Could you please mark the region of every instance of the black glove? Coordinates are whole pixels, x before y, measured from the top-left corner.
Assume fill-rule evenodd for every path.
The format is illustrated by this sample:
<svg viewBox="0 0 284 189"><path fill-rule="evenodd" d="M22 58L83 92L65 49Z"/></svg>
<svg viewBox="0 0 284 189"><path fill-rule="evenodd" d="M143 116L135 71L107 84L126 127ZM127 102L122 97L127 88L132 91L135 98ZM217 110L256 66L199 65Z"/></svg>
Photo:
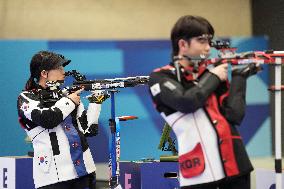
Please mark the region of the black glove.
<svg viewBox="0 0 284 189"><path fill-rule="evenodd" d="M254 63L251 63L247 65L236 65L232 66L232 76L238 75L247 78L251 76L256 74L258 72L262 70L262 67Z"/></svg>
<svg viewBox="0 0 284 189"><path fill-rule="evenodd" d="M98 134L98 124L92 124L88 129L88 131L84 134L86 137L90 137L95 136Z"/></svg>

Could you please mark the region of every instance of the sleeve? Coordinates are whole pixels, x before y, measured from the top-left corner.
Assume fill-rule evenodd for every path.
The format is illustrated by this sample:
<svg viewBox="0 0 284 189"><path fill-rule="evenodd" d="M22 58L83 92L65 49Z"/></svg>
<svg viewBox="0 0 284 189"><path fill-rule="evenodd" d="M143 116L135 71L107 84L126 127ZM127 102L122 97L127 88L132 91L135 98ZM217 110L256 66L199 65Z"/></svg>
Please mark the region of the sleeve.
<svg viewBox="0 0 284 189"><path fill-rule="evenodd" d="M79 129L84 135L88 137L92 136L96 136L98 133L98 121L101 109L101 104L91 103L89 103L87 111L86 109L85 111L84 107L83 103L80 103L80 104L77 111L77 120L79 128Z"/></svg>
<svg viewBox="0 0 284 189"><path fill-rule="evenodd" d="M75 104L68 98L64 97L57 101L54 105L50 107L46 107L36 98L30 98L32 94L31 94L27 92L26 93L22 92L18 98L18 111L19 115L22 119L26 119L32 122L36 125L40 126L47 129L51 129L55 127L61 123L75 108Z"/></svg>
<svg viewBox="0 0 284 189"><path fill-rule="evenodd" d="M246 101L245 97L246 93L246 78L242 76L238 75L233 75L232 78L229 90L229 95L224 99L221 107L221 111L222 113L230 123L236 125L240 125L245 115Z"/></svg>
<svg viewBox="0 0 284 189"><path fill-rule="evenodd" d="M208 97L218 86L220 82L219 78L214 74L208 71L200 77L199 82L195 85L188 89L185 89L180 83L173 79L169 78L169 76L165 74L157 72L153 72L150 76L149 87L150 85L150 91L155 102L157 106L161 103L171 108L184 113L191 113L204 106L205 102Z"/></svg>

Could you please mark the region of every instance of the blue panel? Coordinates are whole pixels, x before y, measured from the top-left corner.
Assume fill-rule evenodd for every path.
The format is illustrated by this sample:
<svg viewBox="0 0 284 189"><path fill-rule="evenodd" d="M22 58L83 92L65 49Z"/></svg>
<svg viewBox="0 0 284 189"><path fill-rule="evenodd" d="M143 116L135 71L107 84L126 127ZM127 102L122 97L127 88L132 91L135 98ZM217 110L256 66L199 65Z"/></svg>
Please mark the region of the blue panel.
<svg viewBox="0 0 284 189"><path fill-rule="evenodd" d="M264 122L269 116L269 105L267 104L263 104L265 105L251 105L247 106L246 110L246 114L244 119L240 127L239 127L241 134L242 137L246 145L249 141L250 141L259 128L261 127Z"/></svg>
<svg viewBox="0 0 284 189"><path fill-rule="evenodd" d="M267 90L268 88L268 86L266 84L260 77L256 76L251 76L247 81L247 94L246 98L247 102L248 105L263 104L269 104L269 93L271 93ZM256 94L257 91L257 96Z"/></svg>
<svg viewBox="0 0 284 189"><path fill-rule="evenodd" d="M17 109L16 101L19 94L24 87L25 83L29 76L29 63L31 58L33 54L41 50L47 49L47 43L44 41L18 41L8 40L6 41L0 41L0 53L1 51L0 62L1 67L0 72L0 83L3 90L0 94L0 110L1 114L0 119L1 124L0 131L0 140L1 138L0 147L0 156L22 155L26 155L27 151L31 150L31 146L24 143L24 139L26 135L24 131L20 126L18 122Z"/></svg>
<svg viewBox="0 0 284 189"><path fill-rule="evenodd" d="M247 37L238 37L240 38L233 37L231 41L232 45L232 47L238 47L238 48L237 52L256 51L261 51L268 50L268 38L264 37L255 37L251 38ZM258 74L258 78L259 77L265 82L268 84L268 77L269 73L267 69L267 66L262 66L266 69L262 73Z"/></svg>
<svg viewBox="0 0 284 189"><path fill-rule="evenodd" d="M116 75L120 75L124 72L123 57L123 53L121 50L117 49L99 49L101 50L96 49L92 50L93 49L88 49L86 50L75 50L77 51L71 50L60 50L56 51L64 54L65 57L72 60L72 62L66 67L66 71L67 70L79 69L80 72L84 74L99 75L103 75L101 74L107 75L104 73Z"/></svg>
<svg viewBox="0 0 284 189"><path fill-rule="evenodd" d="M232 47L236 47L238 48L237 52L254 51L260 51L267 50L268 46L268 38L264 37L252 37L254 38L248 37L232 37L231 40L231 45Z"/></svg>
<svg viewBox="0 0 284 189"><path fill-rule="evenodd" d="M141 51L131 50L125 52L124 56L125 68L125 72L130 75L149 75L154 69L170 63L171 60L170 55L170 50L165 48L166 49L148 49L150 48L143 50L142 54Z"/></svg>
<svg viewBox="0 0 284 189"><path fill-rule="evenodd" d="M120 173L119 181L122 187L126 189L129 188L141 188L141 177L140 164L132 162L121 162L120 165Z"/></svg>
<svg viewBox="0 0 284 189"><path fill-rule="evenodd" d="M270 122L270 118L267 118L262 125L258 126L260 127L253 137L247 145L247 150L250 157L268 157L272 156L272 139Z"/></svg>
<svg viewBox="0 0 284 189"><path fill-rule="evenodd" d="M117 44L113 41L82 41L76 40L78 41L49 41L48 44L48 49L52 50L57 52L63 50L80 50L85 49L83 50L94 49L92 50L99 49L97 50L107 49L107 50L115 48L115 44Z"/></svg>
<svg viewBox="0 0 284 189"><path fill-rule="evenodd" d="M154 162L152 163L146 163L142 164L141 169L141 181L142 189L154 189L159 188L168 189L172 189L179 188L179 183L178 178L165 178L164 175L166 173L178 173L178 163L176 162ZM155 171L152 170L154 169Z"/></svg>
<svg viewBox="0 0 284 189"><path fill-rule="evenodd" d="M150 40L136 41L132 40L134 41L120 41L116 42L118 48L124 49L125 51L132 50L144 50L142 51L149 49L169 49L171 48L171 44L169 40Z"/></svg>
<svg viewBox="0 0 284 189"><path fill-rule="evenodd" d="M16 189L34 189L35 187L33 177L33 163L32 158L18 158L20 159L15 159L16 165Z"/></svg>
<svg viewBox="0 0 284 189"><path fill-rule="evenodd" d="M166 178L164 177L165 173L177 173L178 171L178 163L176 162L123 162L120 164L121 168L121 174L119 179L122 186L124 188L129 189L127 188L144 189L155 189L159 188L166 189L170 189L179 188L179 183L177 178Z"/></svg>

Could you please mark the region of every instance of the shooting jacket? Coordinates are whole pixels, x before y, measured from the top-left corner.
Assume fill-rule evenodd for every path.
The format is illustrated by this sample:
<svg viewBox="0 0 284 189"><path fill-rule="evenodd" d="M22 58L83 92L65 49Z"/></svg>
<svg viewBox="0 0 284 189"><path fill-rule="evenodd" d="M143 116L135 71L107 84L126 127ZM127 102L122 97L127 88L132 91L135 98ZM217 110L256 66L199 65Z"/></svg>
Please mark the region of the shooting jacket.
<svg viewBox="0 0 284 189"><path fill-rule="evenodd" d="M44 103L40 98L40 91L43 89L37 89L35 90L21 92L18 98L18 108L19 120L23 128L32 141L34 151L33 164L33 175L35 186L36 188L56 183L73 179L95 172L96 168L84 134L90 136L95 133L93 128L97 126L101 108L101 104L89 103L88 110L84 110L84 106L81 102L79 106L75 105L72 100L66 97L62 97L56 103Z"/></svg>
<svg viewBox="0 0 284 189"><path fill-rule="evenodd" d="M181 82L178 82L174 66L171 64L155 70L151 73L149 84L151 96L155 107L165 120L172 128L177 138L178 145L180 186L186 186L199 185L199 184L215 182L227 177L234 177L249 173L253 168L250 162L240 135L235 125L240 125L245 113L245 108L246 78L238 75L232 76L231 87L228 81L222 83L217 76L207 70L198 76L196 80L192 80L192 75L185 69L181 69Z"/></svg>

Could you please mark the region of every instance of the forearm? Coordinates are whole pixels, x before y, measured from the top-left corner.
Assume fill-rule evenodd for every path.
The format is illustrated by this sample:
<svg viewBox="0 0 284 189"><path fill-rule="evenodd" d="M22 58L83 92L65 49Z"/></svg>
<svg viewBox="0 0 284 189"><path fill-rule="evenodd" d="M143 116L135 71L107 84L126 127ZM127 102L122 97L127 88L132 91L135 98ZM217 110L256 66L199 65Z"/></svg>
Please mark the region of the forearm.
<svg viewBox="0 0 284 189"><path fill-rule="evenodd" d="M83 110L83 109L80 104L79 108L78 106L78 110L77 115L81 115L77 117L79 129L85 136L94 136L98 134L98 119L100 114L101 108L101 104L91 103L90 102L87 110Z"/></svg>
<svg viewBox="0 0 284 189"><path fill-rule="evenodd" d="M230 86L229 93L228 97L224 100L224 102L222 106L223 113L227 119L227 120L233 124L240 125L245 115L246 101L245 97L246 95L246 78L242 76L236 75L232 77L231 85Z"/></svg>
<svg viewBox="0 0 284 189"><path fill-rule="evenodd" d="M165 92L161 94L161 98L164 103L170 107L184 113L191 113L204 106L205 103L209 95L213 93L220 83L220 81L217 77L217 76L209 72L206 72L200 79L197 85L195 85L189 89L185 89L180 87L176 87L176 89L172 91L171 91L164 89Z"/></svg>

